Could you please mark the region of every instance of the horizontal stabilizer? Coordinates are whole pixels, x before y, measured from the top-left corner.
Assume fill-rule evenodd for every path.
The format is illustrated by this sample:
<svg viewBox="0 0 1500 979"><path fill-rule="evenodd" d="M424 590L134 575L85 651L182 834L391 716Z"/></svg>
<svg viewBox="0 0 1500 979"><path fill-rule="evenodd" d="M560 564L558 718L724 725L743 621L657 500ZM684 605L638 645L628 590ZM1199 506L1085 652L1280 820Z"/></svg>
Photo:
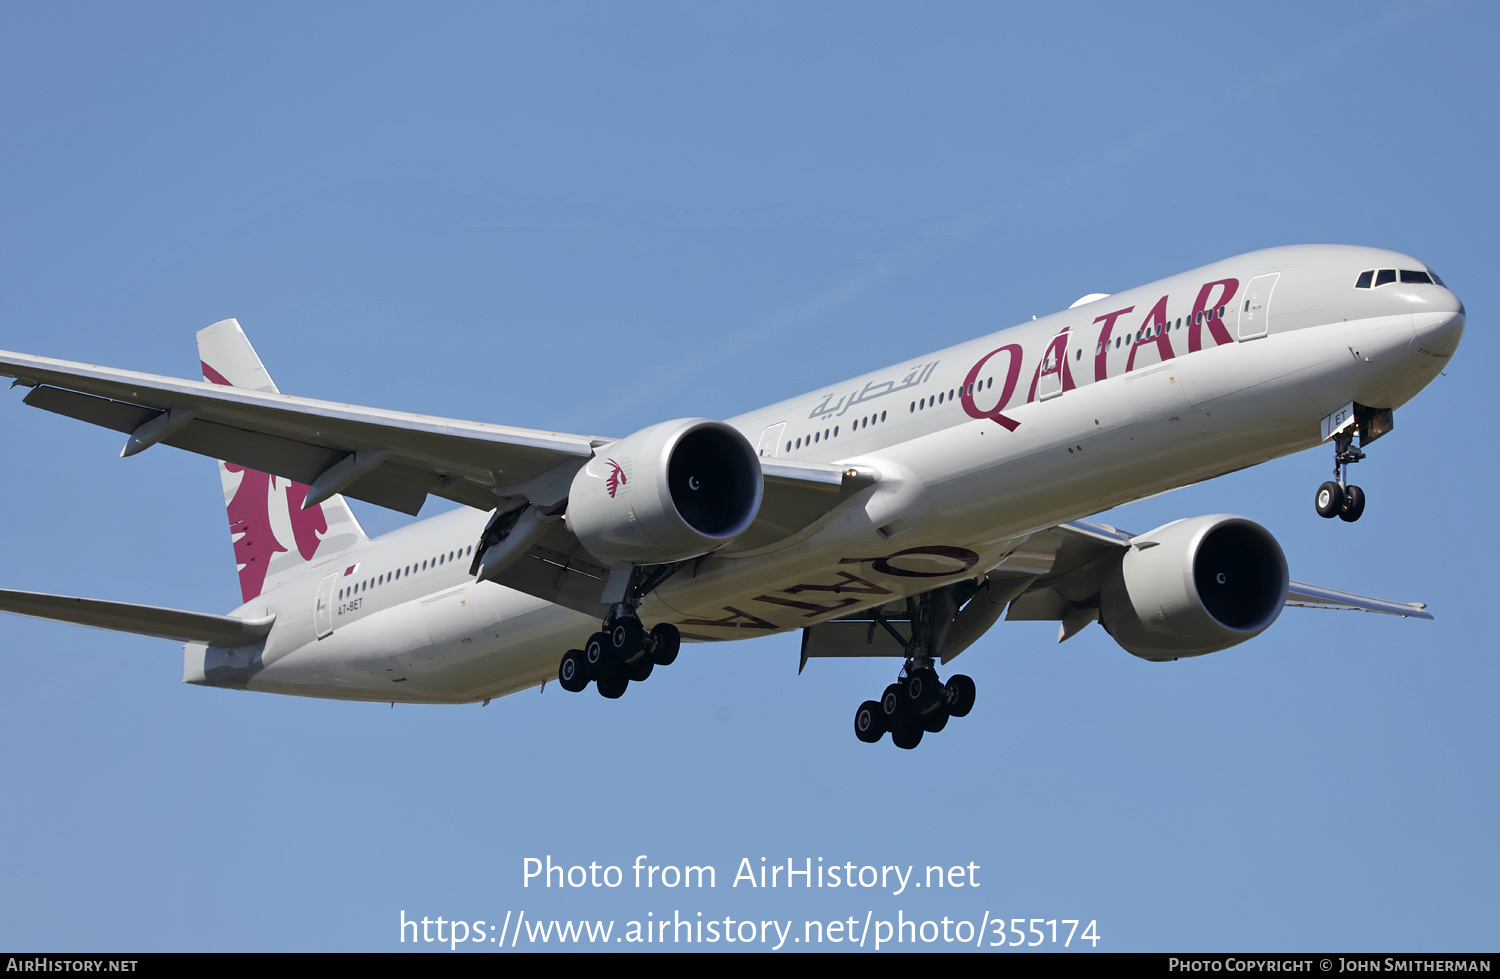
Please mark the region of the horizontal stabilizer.
<svg viewBox="0 0 1500 979"><path fill-rule="evenodd" d="M233 648L258 642L268 634L275 620L274 615L258 619L247 619L137 604L13 590L0 589L0 611L106 629L186 642L202 642L225 648Z"/></svg>

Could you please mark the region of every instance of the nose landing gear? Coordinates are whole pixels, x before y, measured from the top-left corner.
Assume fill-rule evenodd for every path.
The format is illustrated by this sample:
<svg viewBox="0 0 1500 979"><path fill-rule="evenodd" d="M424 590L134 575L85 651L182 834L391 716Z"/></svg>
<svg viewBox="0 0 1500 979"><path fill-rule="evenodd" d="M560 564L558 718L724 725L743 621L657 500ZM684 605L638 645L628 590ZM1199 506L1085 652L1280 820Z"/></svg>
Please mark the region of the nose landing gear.
<svg viewBox="0 0 1500 979"><path fill-rule="evenodd" d="M1337 517L1349 523L1359 519L1365 509L1365 493L1358 487L1347 482L1347 466L1362 460L1367 456L1363 449L1395 427L1393 409L1372 407L1351 401L1347 406L1324 419L1324 438L1333 438L1335 450L1334 479L1321 484L1315 496L1315 507L1320 516L1327 518ZM1358 448L1353 444L1357 435L1359 442ZM1343 425L1341 429L1335 429L1335 424Z"/></svg>
<svg viewBox="0 0 1500 979"><path fill-rule="evenodd" d="M1347 466L1365 459L1365 452L1352 444L1355 432L1352 428L1335 436L1335 479L1323 483L1319 488L1315 497L1315 507L1319 515L1325 518L1338 517L1347 522L1357 521L1364 511L1366 497L1360 486L1347 484Z"/></svg>

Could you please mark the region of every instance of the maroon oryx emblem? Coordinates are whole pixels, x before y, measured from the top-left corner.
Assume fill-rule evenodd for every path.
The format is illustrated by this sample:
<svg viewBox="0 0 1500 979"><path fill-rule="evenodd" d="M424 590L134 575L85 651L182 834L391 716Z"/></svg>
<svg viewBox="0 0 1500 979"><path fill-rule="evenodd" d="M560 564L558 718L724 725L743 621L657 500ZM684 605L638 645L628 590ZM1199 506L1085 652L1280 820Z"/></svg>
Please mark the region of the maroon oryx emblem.
<svg viewBox="0 0 1500 979"><path fill-rule="evenodd" d="M615 497L619 488L628 482L622 466L612 459L606 459L611 470L606 483L606 488L611 498Z"/></svg>

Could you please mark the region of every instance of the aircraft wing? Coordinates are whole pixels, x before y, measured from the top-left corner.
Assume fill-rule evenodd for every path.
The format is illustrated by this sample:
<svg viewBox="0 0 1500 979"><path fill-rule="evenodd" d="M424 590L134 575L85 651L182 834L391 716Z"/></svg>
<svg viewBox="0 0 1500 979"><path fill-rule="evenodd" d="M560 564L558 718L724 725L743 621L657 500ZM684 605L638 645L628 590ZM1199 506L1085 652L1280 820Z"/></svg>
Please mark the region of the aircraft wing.
<svg viewBox="0 0 1500 979"><path fill-rule="evenodd" d="M257 619L249 619L137 604L4 589L0 589L0 611L94 627L186 642L202 642L232 649L257 642L268 634L274 622L274 616Z"/></svg>
<svg viewBox="0 0 1500 979"><path fill-rule="evenodd" d="M1032 586L1012 603L1007 619L1062 620L1069 636L1076 630L1068 628L1068 618L1082 605L1097 597L1101 584L1100 575L1108 553L1132 546L1136 536L1105 524L1081 520L1063 524L1027 538L1000 566L1002 570L1016 563L1041 571ZM1286 606L1374 612L1433 620L1424 603L1407 603L1358 595L1294 580L1290 582Z"/></svg>
<svg viewBox="0 0 1500 979"><path fill-rule="evenodd" d="M579 466L593 454L594 447L612 440L363 407L0 351L0 373L31 389L24 403L131 435L123 455L159 442L233 463L414 515L429 493L488 511L507 495L524 495L525 484L569 462Z"/></svg>
<svg viewBox="0 0 1500 979"><path fill-rule="evenodd" d="M1136 536L1109 525L1082 520L1059 525L1017 540L999 565L987 572L955 605L942 656L944 664L960 654L1003 616L1009 620L1060 621L1058 639L1061 643L1098 619L1098 603L1105 576L1120 551L1132 546ZM899 629L910 628L909 610L904 600L878 608L868 609L803 630L801 662L804 667L810 657L905 656ZM1365 611L1432 620L1424 603L1405 603L1363 596L1291 580L1285 606Z"/></svg>
<svg viewBox="0 0 1500 979"><path fill-rule="evenodd" d="M29 405L125 433L124 456L161 443L309 485L307 500L315 502L337 493L415 516L429 494L488 511L529 501L551 505L563 499L573 475L609 438L566 434L372 408L0 351L0 373L31 389L23 400ZM873 481L873 474L821 464L765 463L762 508L735 548L772 546L809 527L851 493ZM593 611L599 600L598 579L608 573L559 525L503 583L558 604ZM557 566L577 572L558 585Z"/></svg>

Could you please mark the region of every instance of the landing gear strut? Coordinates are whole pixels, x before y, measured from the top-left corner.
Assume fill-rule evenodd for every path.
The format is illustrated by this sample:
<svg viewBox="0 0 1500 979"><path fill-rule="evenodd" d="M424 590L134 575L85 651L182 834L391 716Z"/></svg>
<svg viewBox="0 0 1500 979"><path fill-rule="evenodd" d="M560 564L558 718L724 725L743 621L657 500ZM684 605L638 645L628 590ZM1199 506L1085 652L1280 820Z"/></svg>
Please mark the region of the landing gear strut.
<svg viewBox="0 0 1500 979"><path fill-rule="evenodd" d="M876 621L906 648L907 658L896 682L886 688L880 700L863 702L855 714L855 735L861 742L876 743L888 732L896 747L914 749L926 734L935 734L943 730L951 717L964 717L972 709L975 699L975 683L966 675L955 675L943 684L932 664L940 652L956 608L954 589L949 587L908 599L911 616L912 636L909 640L901 636L889 622L876 613Z"/></svg>
<svg viewBox="0 0 1500 979"><path fill-rule="evenodd" d="M623 601L612 605L599 630L590 637L584 649L573 649L564 654L559 666L559 685L571 692L582 692L592 680L601 695L609 699L621 698L631 681L645 681L657 666L668 666L675 661L680 647L680 635L677 626L663 622L646 630L636 612L644 596L673 574L681 564L633 568Z"/></svg>
<svg viewBox="0 0 1500 979"><path fill-rule="evenodd" d="M1315 506L1319 515L1325 518L1338 517L1347 522L1354 522L1362 515L1365 505L1365 496L1361 487L1347 484L1347 466L1365 459L1365 452L1353 444L1355 431L1352 427L1335 435L1335 479L1325 482L1319 487L1315 499Z"/></svg>

